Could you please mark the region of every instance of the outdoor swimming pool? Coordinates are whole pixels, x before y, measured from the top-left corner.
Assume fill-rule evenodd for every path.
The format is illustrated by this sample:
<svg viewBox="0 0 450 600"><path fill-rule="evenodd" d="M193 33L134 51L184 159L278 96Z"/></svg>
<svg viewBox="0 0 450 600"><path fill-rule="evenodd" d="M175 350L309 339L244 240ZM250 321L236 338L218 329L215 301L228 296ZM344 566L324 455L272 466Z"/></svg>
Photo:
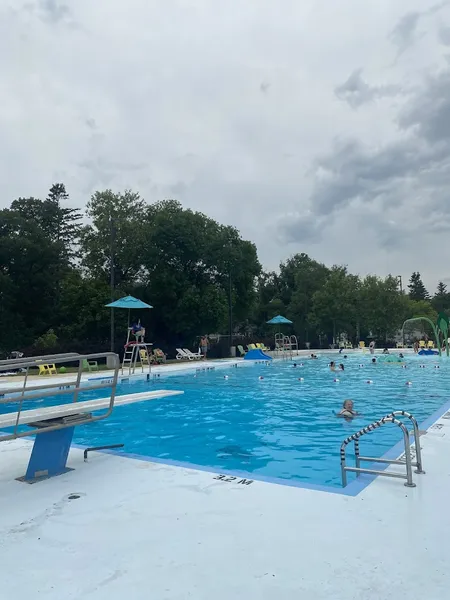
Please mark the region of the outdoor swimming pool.
<svg viewBox="0 0 450 600"><path fill-rule="evenodd" d="M142 392L150 387L185 390L185 395L118 408L108 420L75 429L75 442L86 445L125 443L124 452L207 467L214 471L224 470L309 483L336 486L341 486L339 451L342 440L365 425L394 410L402 409L413 413L421 423L447 401L450 381L450 360L427 357L406 357L406 370L397 364L371 364L369 354L339 358L345 365L345 372L337 374L331 373L328 367L330 356L323 355L318 360L298 359L291 361L275 361L270 364L240 365L236 368L208 370L120 385L117 393ZM381 456L402 438L398 427L387 425L361 439L361 454ZM349 423L335 416L345 398L353 399L357 410L364 415ZM408 380L412 382L411 388L405 385Z"/></svg>
<svg viewBox="0 0 450 600"><path fill-rule="evenodd" d="M163 461L176 461L217 471L223 470L244 472L253 477L263 476L296 482L341 487L339 455L340 444L345 437L394 410L405 410L414 414L420 423L447 402L450 383L450 361L436 357L406 357L406 369L397 364L371 364L370 354L356 354L347 358L322 355L317 361L299 357L289 361L274 361L269 364L239 364L237 368L202 370L118 385L117 394L137 393L151 389L171 389L184 390L184 395L120 407L107 420L75 428L74 443L91 446L124 443L123 452L154 458ZM380 457L402 438L398 427L387 425L361 438L361 454ZM335 417L346 397L354 400L356 410L363 415L350 422ZM344 373L331 373L328 366L330 359L345 363ZM84 392L78 399L83 400L96 397L95 392ZM42 404L61 403L57 396L53 402L47 398ZM411 388L405 385L407 381L413 382Z"/></svg>

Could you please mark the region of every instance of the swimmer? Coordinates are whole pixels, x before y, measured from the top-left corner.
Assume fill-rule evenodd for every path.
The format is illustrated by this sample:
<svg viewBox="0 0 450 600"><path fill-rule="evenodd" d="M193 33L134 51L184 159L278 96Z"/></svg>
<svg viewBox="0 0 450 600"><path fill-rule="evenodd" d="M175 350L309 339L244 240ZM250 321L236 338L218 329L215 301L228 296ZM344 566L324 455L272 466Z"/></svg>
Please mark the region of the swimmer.
<svg viewBox="0 0 450 600"><path fill-rule="evenodd" d="M338 417L342 417L347 419L351 419L360 414L353 410L353 401L349 399L348 399L343 402L343 407L339 413L337 415Z"/></svg>
<svg viewBox="0 0 450 600"><path fill-rule="evenodd" d="M344 365L341 363L339 366L339 370L344 371Z"/></svg>
<svg viewBox="0 0 450 600"><path fill-rule="evenodd" d="M377 361L376 358L372 358L372 364L376 364Z"/></svg>
<svg viewBox="0 0 450 600"><path fill-rule="evenodd" d="M347 359L347 355L343 355L345 356L342 358Z"/></svg>
<svg viewBox="0 0 450 600"><path fill-rule="evenodd" d="M297 365L295 362L293 365L293 368L296 368L297 366Z"/></svg>
<svg viewBox="0 0 450 600"><path fill-rule="evenodd" d="M316 355L312 353L310 356L310 359L316 359L318 358L317 355Z"/></svg>
<svg viewBox="0 0 450 600"><path fill-rule="evenodd" d="M403 359L404 357L403 353L400 353L399 356L399 358Z"/></svg>
<svg viewBox="0 0 450 600"><path fill-rule="evenodd" d="M336 371L336 365L334 361L331 361L329 365L330 371Z"/></svg>

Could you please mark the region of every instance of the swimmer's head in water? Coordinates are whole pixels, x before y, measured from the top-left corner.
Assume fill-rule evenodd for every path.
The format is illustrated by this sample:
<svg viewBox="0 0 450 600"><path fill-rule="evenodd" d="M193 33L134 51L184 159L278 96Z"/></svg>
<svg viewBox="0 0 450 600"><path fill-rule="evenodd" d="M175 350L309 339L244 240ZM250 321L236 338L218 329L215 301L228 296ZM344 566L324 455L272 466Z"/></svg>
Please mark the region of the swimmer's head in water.
<svg viewBox="0 0 450 600"><path fill-rule="evenodd" d="M344 399L343 405L343 409L350 411L354 410L353 409L353 401L349 399L345 400Z"/></svg>
<svg viewBox="0 0 450 600"><path fill-rule="evenodd" d="M347 359L347 355L343 355L345 356L342 358Z"/></svg>
<svg viewBox="0 0 450 600"><path fill-rule="evenodd" d="M373 358L372 361L372 363L376 363L376 358Z"/></svg>
<svg viewBox="0 0 450 600"><path fill-rule="evenodd" d="M333 361L330 362L330 367L334 367L335 366L335 362Z"/></svg>

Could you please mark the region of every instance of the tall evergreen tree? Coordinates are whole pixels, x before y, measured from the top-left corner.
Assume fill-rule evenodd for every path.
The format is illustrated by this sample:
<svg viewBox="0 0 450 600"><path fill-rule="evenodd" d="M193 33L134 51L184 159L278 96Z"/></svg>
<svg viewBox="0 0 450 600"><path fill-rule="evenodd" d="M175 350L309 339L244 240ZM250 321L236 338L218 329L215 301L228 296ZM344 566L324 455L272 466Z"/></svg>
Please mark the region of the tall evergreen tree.
<svg viewBox="0 0 450 600"><path fill-rule="evenodd" d="M44 212L46 216L47 228L51 241L57 242L60 246L63 257L69 260L76 255L75 249L80 235L81 227L80 221L82 220L81 210L62 205L69 200L69 196L63 183L56 183L51 186L47 199L44 203Z"/></svg>
<svg viewBox="0 0 450 600"><path fill-rule="evenodd" d="M408 286L409 290L409 297L413 300L419 301L422 300L428 300L430 297L424 285L419 272L413 272L410 279Z"/></svg>
<svg viewBox="0 0 450 600"><path fill-rule="evenodd" d="M437 290L435 296L445 296L447 293L447 286L441 281L439 281L437 286Z"/></svg>

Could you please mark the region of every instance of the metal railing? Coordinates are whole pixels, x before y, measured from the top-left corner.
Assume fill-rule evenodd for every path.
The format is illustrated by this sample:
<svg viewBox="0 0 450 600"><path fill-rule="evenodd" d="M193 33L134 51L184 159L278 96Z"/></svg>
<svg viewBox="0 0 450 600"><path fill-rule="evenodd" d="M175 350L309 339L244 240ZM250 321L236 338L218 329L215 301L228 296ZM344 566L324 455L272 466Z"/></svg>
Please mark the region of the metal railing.
<svg viewBox="0 0 450 600"><path fill-rule="evenodd" d="M415 473L420 474L424 474L422 462L420 443L419 430L417 422L413 415L405 411L394 411L377 421L365 427L359 431L345 439L341 445L340 452L340 457L342 481L343 488L347 485L347 472L355 472L358 476L362 473L398 478L406 479L405 486L410 487L416 486L412 479L412 467L416 467ZM359 440L361 436L377 429L387 423L392 423L398 426L402 431L405 451L404 451L405 461L398 459L389 459L361 456L359 450ZM361 466L361 461L388 464L406 465L406 474L363 468ZM413 430L415 454L415 461L413 462L411 455L410 440L408 430L404 424L395 417L402 416L408 418L411 422L413 426ZM350 467L346 465L346 446L353 441L354 443L355 467Z"/></svg>
<svg viewBox="0 0 450 600"><path fill-rule="evenodd" d="M112 352L81 355L74 353L58 354L0 361L0 372L18 369L24 370L22 386L18 387L2 388L0 392L0 404L20 403L17 412L12 413L15 417L14 433L0 434L0 441L4 441L32 435L45 431L47 432L73 426L77 419L67 419L66 423L62 420L57 424L48 426L44 429L40 427L23 431L18 431L23 404L27 401L57 396L73 395L72 402L76 403L80 392L96 390L106 388L111 388L110 403L105 412L96 416L89 414L79 415L79 421L85 423L98 421L110 416L113 409L120 364L118 355ZM54 364L69 363L78 363L76 378L72 380L67 380L51 383L51 376L43 376L46 380L44 384L34 385L28 385L30 369L46 363ZM82 385L83 361L88 361L111 358L114 365L114 372L112 376L105 376L105 381L98 383L88 382Z"/></svg>

